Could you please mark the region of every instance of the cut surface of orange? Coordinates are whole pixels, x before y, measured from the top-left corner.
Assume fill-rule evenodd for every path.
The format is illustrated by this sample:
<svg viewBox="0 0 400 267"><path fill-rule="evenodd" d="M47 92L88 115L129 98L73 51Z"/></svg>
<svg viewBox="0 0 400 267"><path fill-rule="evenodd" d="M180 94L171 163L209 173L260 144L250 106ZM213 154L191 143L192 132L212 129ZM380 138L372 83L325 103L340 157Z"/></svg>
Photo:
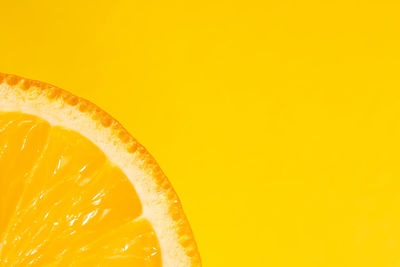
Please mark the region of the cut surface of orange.
<svg viewBox="0 0 400 267"><path fill-rule="evenodd" d="M192 233L177 196L166 177L149 153L114 119L95 105L54 86L8 74L0 74L0 266L178 266L201 266L199 254Z"/></svg>

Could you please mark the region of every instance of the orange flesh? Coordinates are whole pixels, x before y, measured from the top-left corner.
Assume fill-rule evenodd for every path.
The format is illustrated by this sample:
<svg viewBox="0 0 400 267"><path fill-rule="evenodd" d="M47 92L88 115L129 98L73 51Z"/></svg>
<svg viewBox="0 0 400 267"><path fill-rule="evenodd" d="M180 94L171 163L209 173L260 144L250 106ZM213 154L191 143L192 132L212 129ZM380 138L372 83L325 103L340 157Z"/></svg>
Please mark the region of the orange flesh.
<svg viewBox="0 0 400 267"><path fill-rule="evenodd" d="M0 266L25 266L29 264L36 266L50 265L65 266L161 266L161 254L157 238L150 223L142 217L142 206L133 186L121 170L108 161L104 153L86 138L75 132L59 127L54 127L37 117L20 113L0 112Z"/></svg>

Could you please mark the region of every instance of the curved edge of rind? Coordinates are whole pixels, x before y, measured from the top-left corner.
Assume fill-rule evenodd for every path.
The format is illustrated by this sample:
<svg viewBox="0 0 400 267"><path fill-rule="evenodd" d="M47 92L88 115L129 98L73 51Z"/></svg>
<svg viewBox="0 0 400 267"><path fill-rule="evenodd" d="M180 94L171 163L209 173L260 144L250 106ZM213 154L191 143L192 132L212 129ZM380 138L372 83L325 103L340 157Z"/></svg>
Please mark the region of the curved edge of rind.
<svg viewBox="0 0 400 267"><path fill-rule="evenodd" d="M193 234L178 197L168 179L150 153L116 120L110 115L94 104L87 100L76 96L69 92L52 85L39 81L23 78L15 75L0 73L0 112L5 107L4 111L21 111L44 117L51 123L67 127L80 132L101 148L111 160L118 158L118 162L124 162L123 166L119 166L133 182L137 191L143 202L143 214L152 224L159 239L162 254L163 266L177 267L182 266L201 266L201 260ZM151 195L151 199L142 200L144 195ZM131 178L136 176L141 178L134 182ZM154 207L150 210L153 205L157 205L158 211L153 211ZM162 248L175 248L167 251ZM83 134L81 129L88 129ZM148 183L150 178L153 183Z"/></svg>

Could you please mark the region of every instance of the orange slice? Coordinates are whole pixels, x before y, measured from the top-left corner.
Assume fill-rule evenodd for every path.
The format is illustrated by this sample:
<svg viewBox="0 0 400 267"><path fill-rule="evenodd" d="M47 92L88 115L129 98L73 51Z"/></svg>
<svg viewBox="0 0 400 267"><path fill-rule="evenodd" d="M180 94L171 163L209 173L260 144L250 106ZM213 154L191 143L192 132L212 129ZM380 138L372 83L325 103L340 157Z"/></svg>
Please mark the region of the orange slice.
<svg viewBox="0 0 400 267"><path fill-rule="evenodd" d="M183 266L201 266L200 258L192 233L177 196L168 180L150 155L117 121L93 104L51 85L6 74L0 74L0 266Z"/></svg>

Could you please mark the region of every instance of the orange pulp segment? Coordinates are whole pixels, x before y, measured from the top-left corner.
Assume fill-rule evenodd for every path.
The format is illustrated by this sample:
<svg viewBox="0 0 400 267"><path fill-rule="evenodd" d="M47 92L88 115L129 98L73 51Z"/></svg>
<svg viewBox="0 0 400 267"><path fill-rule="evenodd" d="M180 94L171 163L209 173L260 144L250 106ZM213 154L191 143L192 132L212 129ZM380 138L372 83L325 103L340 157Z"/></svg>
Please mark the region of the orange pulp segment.
<svg viewBox="0 0 400 267"><path fill-rule="evenodd" d="M37 117L17 112L0 112L0 266L25 266L29 264L33 266L112 266L161 266L161 255L157 237L151 225L142 215L142 206L132 184L121 170L110 162L101 150L85 137L73 131L57 126L52 126L47 122Z"/></svg>

